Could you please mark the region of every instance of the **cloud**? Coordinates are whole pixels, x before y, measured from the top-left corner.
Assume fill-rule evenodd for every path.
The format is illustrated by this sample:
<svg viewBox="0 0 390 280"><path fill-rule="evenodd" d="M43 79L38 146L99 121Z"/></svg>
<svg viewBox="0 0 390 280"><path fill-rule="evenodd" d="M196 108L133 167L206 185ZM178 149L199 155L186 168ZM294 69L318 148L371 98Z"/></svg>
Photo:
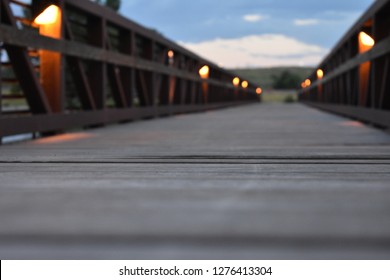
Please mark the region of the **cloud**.
<svg viewBox="0 0 390 280"><path fill-rule="evenodd" d="M328 51L328 50L316 45L307 44L294 38L279 34L264 34L262 35L254 35L230 39L217 39L195 43L186 43L180 42L180 44L203 57L219 65L223 65L228 68L255 67L261 67L299 65L314 65L318 64Z"/></svg>
<svg viewBox="0 0 390 280"><path fill-rule="evenodd" d="M267 18L268 17L260 14L248 14L243 16L244 21L251 22L257 22L263 20Z"/></svg>
<svg viewBox="0 0 390 280"><path fill-rule="evenodd" d="M319 24L319 20L317 19L295 19L294 21L294 25L299 26L308 26L317 25Z"/></svg>

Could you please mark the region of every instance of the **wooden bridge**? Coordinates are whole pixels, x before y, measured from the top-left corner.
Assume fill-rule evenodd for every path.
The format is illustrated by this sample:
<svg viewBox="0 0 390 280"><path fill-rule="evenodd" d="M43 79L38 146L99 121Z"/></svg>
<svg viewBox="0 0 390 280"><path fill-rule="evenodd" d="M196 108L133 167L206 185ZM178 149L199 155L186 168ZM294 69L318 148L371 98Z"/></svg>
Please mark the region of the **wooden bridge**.
<svg viewBox="0 0 390 280"><path fill-rule="evenodd" d="M7 55L2 58L0 138L31 133L35 140L0 146L0 259L169 259L211 259L218 258L249 259L388 259L390 255L390 134L389 69L390 33L389 24L390 0L378 0L351 29L312 75L303 84L299 96L301 104L263 104L258 86L197 56L158 34L89 1L32 1L31 5L15 0L1 0L0 40ZM56 17L46 24L36 20L49 7L55 9ZM22 7L23 15L17 15L13 6ZM331 115L326 110L343 116Z"/></svg>

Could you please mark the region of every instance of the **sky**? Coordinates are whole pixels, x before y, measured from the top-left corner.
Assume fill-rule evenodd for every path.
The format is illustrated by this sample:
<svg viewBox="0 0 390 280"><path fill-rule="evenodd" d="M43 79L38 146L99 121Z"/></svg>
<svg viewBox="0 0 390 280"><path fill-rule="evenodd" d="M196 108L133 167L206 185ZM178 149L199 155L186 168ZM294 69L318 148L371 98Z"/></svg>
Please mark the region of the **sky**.
<svg viewBox="0 0 390 280"><path fill-rule="evenodd" d="M288 66L294 65L305 66L314 66L318 64L343 35L375 0L223 0L122 0L121 14L147 27L155 29L166 37L177 42L190 50L223 67L234 68Z"/></svg>

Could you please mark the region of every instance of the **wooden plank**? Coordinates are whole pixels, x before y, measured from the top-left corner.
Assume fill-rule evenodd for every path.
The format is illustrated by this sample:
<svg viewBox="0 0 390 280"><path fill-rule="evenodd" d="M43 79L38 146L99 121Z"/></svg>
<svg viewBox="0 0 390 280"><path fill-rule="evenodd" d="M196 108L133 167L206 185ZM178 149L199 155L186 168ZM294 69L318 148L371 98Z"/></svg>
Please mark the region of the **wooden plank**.
<svg viewBox="0 0 390 280"><path fill-rule="evenodd" d="M0 258L88 259L93 258L113 259L124 258L193 258L204 259L217 258L336 259L388 259L390 255L390 186L390 134L359 123L300 105L270 105L262 104L210 112L102 128L39 139L34 141L0 146L0 224Z"/></svg>
<svg viewBox="0 0 390 280"><path fill-rule="evenodd" d="M35 163L1 164L1 177L3 184L0 208L9 217L16 215L20 217L11 224L5 218L1 219L3 226L0 230L0 236L8 236L29 234L55 236L71 236L76 229L79 236L124 236L199 237L221 236L228 238L232 236L238 239L247 238L304 239L339 239L376 240L379 244L389 240L390 231L389 210L389 191L388 185L390 165L350 164L293 165L288 163L263 165L207 164L103 164L99 163L79 164L75 162L70 164L54 163ZM246 187L238 187L243 180ZM8 201L13 201L14 207L10 207ZM71 201L66 202L66 197L72 197ZM54 197L57 202L53 205Z"/></svg>

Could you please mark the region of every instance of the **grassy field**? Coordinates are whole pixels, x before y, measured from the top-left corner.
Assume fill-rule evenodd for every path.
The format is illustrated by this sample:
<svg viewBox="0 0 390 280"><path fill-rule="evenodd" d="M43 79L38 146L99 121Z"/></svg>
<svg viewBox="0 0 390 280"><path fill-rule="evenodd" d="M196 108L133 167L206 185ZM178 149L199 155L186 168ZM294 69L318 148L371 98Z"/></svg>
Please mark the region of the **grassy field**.
<svg viewBox="0 0 390 280"><path fill-rule="evenodd" d="M262 97L262 102L267 103L293 103L297 101L297 94L295 90L274 90L270 89L272 90L264 90L264 91L261 97Z"/></svg>
<svg viewBox="0 0 390 280"><path fill-rule="evenodd" d="M272 76L279 76L283 71L287 70L292 73L296 74L300 77L302 81L306 79L314 70L313 68L305 67L276 67L274 68L264 68L242 69L230 69L242 77L244 77L249 80L260 85L263 89L268 89L272 88L273 81Z"/></svg>

